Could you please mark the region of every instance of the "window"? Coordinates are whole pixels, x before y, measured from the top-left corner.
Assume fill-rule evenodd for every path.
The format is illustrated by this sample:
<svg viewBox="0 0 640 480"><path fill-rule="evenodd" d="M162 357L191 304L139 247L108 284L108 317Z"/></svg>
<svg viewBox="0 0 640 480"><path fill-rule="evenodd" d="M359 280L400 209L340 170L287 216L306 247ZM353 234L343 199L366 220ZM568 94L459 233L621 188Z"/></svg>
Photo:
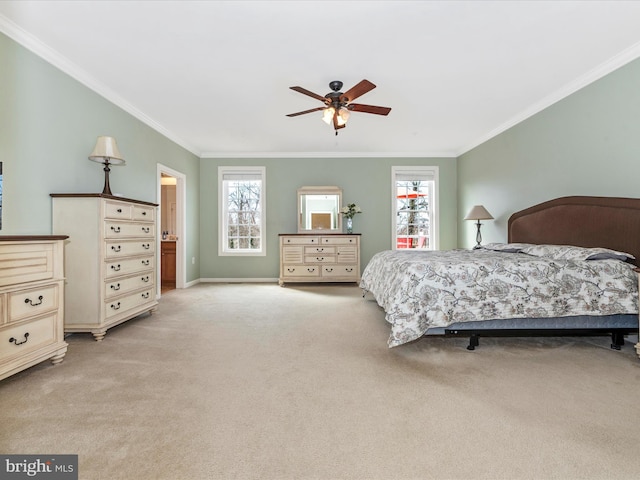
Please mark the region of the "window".
<svg viewBox="0 0 640 480"><path fill-rule="evenodd" d="M219 167L218 172L220 197L219 204L219 255L266 255L265 240L265 167Z"/></svg>
<svg viewBox="0 0 640 480"><path fill-rule="evenodd" d="M437 233L438 229L436 204L437 194L438 167L413 166L411 167L392 167L393 236L392 240L394 249L418 249L433 250L437 249Z"/></svg>

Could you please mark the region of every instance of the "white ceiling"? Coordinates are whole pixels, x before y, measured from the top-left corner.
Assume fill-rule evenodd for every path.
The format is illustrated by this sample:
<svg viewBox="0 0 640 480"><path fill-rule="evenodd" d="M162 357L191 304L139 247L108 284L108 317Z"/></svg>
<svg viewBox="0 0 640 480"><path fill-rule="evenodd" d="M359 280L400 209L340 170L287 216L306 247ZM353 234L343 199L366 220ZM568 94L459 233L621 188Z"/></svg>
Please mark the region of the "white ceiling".
<svg viewBox="0 0 640 480"><path fill-rule="evenodd" d="M0 30L199 156L227 157L281 155L457 156L596 79L640 56L640 1L140 1L19 1L0 1ZM321 121L320 112L289 118L286 114L321 106L319 101L288 89L296 84L321 95L328 93L330 80L344 81L343 92L364 78L378 86L356 102L393 108L388 117L353 112L347 127L335 137L333 129Z"/></svg>

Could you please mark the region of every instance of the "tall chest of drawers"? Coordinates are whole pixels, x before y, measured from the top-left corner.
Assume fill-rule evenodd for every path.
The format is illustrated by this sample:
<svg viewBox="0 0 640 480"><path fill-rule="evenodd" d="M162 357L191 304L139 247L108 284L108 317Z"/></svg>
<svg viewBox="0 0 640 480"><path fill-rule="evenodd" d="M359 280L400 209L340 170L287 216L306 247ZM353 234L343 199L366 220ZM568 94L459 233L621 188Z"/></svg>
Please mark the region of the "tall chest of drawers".
<svg viewBox="0 0 640 480"><path fill-rule="evenodd" d="M156 296L157 269L156 250L157 241L156 204L103 194L51 194L53 201L53 232L70 236L66 251L66 312L64 326L65 332L91 332L97 341L102 340L108 329L143 313L155 311L158 304Z"/></svg>
<svg viewBox="0 0 640 480"><path fill-rule="evenodd" d="M67 352L67 344L64 340L63 324L64 312L64 242L66 236L4 236L0 237L0 380L48 359L54 364L60 363Z"/></svg>
<svg viewBox="0 0 640 480"><path fill-rule="evenodd" d="M304 233L302 234L280 234L280 269L279 284L298 282L360 282L360 234L327 234L321 235Z"/></svg>

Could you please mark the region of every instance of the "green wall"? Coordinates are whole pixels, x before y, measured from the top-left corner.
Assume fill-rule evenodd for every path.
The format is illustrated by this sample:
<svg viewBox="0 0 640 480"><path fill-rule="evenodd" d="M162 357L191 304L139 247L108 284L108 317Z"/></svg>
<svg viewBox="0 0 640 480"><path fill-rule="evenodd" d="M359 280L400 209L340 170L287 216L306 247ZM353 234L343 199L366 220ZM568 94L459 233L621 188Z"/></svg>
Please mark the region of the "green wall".
<svg viewBox="0 0 640 480"><path fill-rule="evenodd" d="M4 182L2 235L51 234L51 193L98 193L102 191L104 176L101 165L87 159L99 135L114 136L126 161L126 166L114 166L111 171L110 181L112 192L131 198L157 203L157 164L160 163L187 175L187 258L199 257L199 159L192 154L4 35L0 34L0 159L3 163ZM200 278L198 264L187 263L187 282Z"/></svg>
<svg viewBox="0 0 640 480"><path fill-rule="evenodd" d="M483 221L483 242L506 241L508 217L514 212L535 204L561 196L578 195L639 197L640 189L637 180L640 176L640 60L635 60L551 106L459 157L458 162L458 243L462 248L474 245L475 231L474 223L461 220L474 204L483 204L494 217L495 221Z"/></svg>
<svg viewBox="0 0 640 480"><path fill-rule="evenodd" d="M315 186L334 185L343 189L343 204L357 203L364 212L354 217L354 231L361 234L361 263L363 269L375 252L391 248L391 166L439 166L440 249L455 248L457 239L456 168L456 158L303 158L217 159L203 158L200 165L201 181L201 275L202 279L215 278L242 278L271 279L279 276L278 234L297 232L297 189L302 186ZM218 257L218 187L217 172L218 166L234 166L239 165L266 166L267 230L267 255L263 257Z"/></svg>

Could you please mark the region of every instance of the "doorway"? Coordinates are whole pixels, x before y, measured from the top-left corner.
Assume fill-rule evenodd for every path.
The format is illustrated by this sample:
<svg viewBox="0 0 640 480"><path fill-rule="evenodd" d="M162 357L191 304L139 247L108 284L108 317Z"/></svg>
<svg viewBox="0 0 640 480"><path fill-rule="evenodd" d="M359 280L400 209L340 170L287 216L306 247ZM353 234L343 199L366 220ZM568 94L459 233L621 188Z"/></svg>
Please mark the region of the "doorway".
<svg viewBox="0 0 640 480"><path fill-rule="evenodd" d="M157 198L159 199L158 224L159 233L158 238L158 257L159 286L158 296L176 288L185 288L186 277L185 272L185 224L186 196L185 191L186 179L185 175L166 166L158 164L158 191Z"/></svg>

